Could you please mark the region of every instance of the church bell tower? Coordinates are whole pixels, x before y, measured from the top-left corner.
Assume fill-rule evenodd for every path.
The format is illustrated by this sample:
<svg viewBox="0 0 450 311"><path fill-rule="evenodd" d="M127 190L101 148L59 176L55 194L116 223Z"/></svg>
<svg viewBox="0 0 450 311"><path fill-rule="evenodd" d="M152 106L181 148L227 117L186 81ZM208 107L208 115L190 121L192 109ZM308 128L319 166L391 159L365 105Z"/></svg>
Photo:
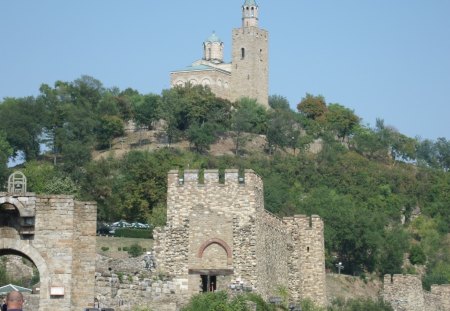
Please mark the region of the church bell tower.
<svg viewBox="0 0 450 311"><path fill-rule="evenodd" d="M238 100L243 97L254 98L264 107L268 108L268 45L269 35L267 31L259 28L259 7L255 0L246 0L242 6L242 28L233 29L232 36L232 58L231 77L232 101Z"/></svg>
<svg viewBox="0 0 450 311"><path fill-rule="evenodd" d="M247 0L242 7L242 27L258 27L258 21L259 17L258 6L254 0Z"/></svg>

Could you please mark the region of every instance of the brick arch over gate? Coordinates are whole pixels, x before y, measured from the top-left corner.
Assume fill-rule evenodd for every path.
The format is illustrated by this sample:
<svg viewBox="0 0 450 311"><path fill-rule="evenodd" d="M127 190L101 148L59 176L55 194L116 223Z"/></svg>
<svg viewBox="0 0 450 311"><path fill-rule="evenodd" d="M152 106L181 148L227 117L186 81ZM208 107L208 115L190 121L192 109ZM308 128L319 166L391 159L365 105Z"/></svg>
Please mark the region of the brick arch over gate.
<svg viewBox="0 0 450 311"><path fill-rule="evenodd" d="M228 244L223 240L218 238L214 238L206 241L201 245L198 251L197 256L198 258L202 258L204 252L206 248L213 244L216 244L222 247L225 251L227 255L227 264L231 264L232 260L232 251Z"/></svg>
<svg viewBox="0 0 450 311"><path fill-rule="evenodd" d="M8 254L10 250L16 255L24 255L30 259L34 263L37 268L39 272L40 282L40 298L45 299L49 294L49 282L50 276L48 268L46 263L44 259L36 249L28 243L24 241L14 239L4 238L0 238L0 253L4 253Z"/></svg>

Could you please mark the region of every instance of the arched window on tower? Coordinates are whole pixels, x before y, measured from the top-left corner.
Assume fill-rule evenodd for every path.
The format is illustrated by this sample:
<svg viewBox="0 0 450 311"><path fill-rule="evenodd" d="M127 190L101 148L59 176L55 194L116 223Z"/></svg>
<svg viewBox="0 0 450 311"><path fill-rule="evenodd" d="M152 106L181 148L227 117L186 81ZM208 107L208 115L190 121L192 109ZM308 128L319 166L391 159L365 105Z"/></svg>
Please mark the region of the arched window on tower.
<svg viewBox="0 0 450 311"><path fill-rule="evenodd" d="M252 6L251 11L251 17L254 17L254 9Z"/></svg>
<svg viewBox="0 0 450 311"><path fill-rule="evenodd" d="M245 48L241 48L241 59L245 59Z"/></svg>

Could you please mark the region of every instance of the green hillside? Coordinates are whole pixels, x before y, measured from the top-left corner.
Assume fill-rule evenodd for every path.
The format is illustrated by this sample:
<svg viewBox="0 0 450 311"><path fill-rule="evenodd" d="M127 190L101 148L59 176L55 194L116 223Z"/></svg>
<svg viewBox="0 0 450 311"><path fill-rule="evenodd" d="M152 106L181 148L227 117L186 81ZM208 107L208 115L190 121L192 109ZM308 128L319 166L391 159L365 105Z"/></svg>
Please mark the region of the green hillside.
<svg viewBox="0 0 450 311"><path fill-rule="evenodd" d="M450 141L442 137L434 141L407 137L378 118L374 127L364 125L353 111L340 104L326 102L325 97L306 94L299 102L295 111L291 110L287 101L281 96L270 96L271 110L266 111L250 98L233 103L217 98L207 89L200 86L165 90L160 94L141 94L131 89L104 88L100 81L90 77L83 77L72 82L57 81L54 86L42 85L38 97L6 98L0 104L0 179L3 185L13 169L6 167L8 156L24 157L25 161L20 167L27 176L29 191L48 194L70 193L82 200L95 200L99 206L99 221L115 221L121 219L147 222L156 227L165 223L166 177L170 169L252 168L264 179L266 209L280 216L299 214L318 214L325 220L326 266L332 271L339 260L345 266L343 273L364 276L369 273L381 274L422 271L419 265L427 265L423 277L425 288L432 284L450 282L450 174ZM126 133L124 126L132 120L140 130L134 133ZM124 144L130 147L118 156L112 150ZM154 141L145 137L154 132ZM46 146L45 153L39 152L42 144ZM99 154L109 154L102 157L92 157ZM410 263L405 265L405 253Z"/></svg>

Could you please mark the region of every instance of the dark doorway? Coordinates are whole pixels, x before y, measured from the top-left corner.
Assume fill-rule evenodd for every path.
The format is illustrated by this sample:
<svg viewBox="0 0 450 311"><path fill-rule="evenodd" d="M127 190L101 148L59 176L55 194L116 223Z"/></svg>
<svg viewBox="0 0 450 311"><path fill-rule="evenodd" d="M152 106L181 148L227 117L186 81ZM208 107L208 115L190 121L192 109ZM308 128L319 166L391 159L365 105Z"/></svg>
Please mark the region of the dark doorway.
<svg viewBox="0 0 450 311"><path fill-rule="evenodd" d="M212 292L216 291L217 287L217 279L216 275L201 275L202 285L202 292Z"/></svg>

